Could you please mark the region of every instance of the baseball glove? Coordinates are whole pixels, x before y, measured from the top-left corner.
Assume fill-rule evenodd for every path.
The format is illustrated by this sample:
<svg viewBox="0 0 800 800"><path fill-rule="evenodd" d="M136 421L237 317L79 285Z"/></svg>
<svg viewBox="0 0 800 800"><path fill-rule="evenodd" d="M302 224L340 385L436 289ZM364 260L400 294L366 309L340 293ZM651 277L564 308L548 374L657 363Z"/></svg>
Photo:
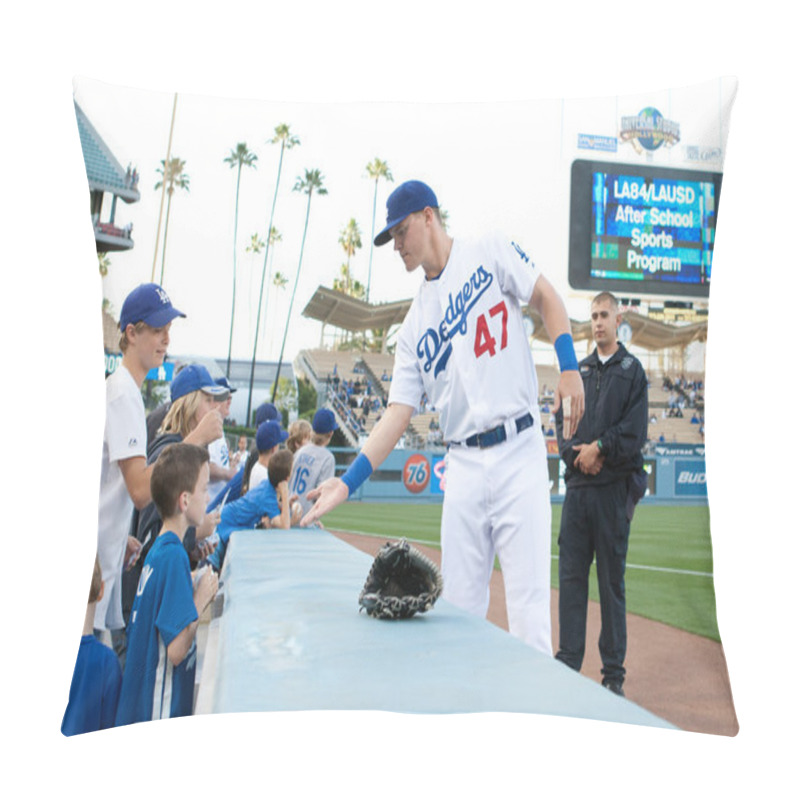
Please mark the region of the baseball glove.
<svg viewBox="0 0 800 800"><path fill-rule="evenodd" d="M442 579L438 567L426 556L411 546L404 539L398 542L387 542L376 556L359 597L360 610L365 610L369 616L385 619L403 619L429 610L442 592Z"/></svg>

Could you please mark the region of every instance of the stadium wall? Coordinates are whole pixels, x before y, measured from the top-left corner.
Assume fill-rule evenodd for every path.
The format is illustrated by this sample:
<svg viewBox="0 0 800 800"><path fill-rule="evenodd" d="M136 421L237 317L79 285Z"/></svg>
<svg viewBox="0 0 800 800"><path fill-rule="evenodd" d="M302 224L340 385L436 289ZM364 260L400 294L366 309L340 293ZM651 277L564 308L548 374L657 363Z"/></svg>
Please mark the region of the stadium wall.
<svg viewBox="0 0 800 800"><path fill-rule="evenodd" d="M352 499L356 500L378 502L409 500L420 502L442 502L446 483L445 460L446 450L416 450L394 449L366 483L362 485ZM649 475L647 493L642 503L695 505L707 503L706 471L703 445L669 445L656 447L645 458L645 468ZM548 456L548 465L551 481L551 497L554 502L562 502L564 493L563 462L556 456ZM336 474L341 475L359 451L348 448L332 448L337 462Z"/></svg>

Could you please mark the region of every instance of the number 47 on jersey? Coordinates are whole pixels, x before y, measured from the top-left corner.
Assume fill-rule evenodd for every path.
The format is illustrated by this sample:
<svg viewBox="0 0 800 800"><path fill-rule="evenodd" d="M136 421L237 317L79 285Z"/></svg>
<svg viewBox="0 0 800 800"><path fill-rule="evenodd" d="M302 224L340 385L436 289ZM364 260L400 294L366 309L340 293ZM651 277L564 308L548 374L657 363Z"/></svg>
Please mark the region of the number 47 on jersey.
<svg viewBox="0 0 800 800"><path fill-rule="evenodd" d="M488 315L482 313L477 319L474 343L474 350L476 358L480 358L483 354L488 352L490 357L494 357L497 351L497 339L492 334L492 329L500 332L500 351L507 347L507 333L508 311L504 300L490 308ZM500 316L500 320L495 319Z"/></svg>

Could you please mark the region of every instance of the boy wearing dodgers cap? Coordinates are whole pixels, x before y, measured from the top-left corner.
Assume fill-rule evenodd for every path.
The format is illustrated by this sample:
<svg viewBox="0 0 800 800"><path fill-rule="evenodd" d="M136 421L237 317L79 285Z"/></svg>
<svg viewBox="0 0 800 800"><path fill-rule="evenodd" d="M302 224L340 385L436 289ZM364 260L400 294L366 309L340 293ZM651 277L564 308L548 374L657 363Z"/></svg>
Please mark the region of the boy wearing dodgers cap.
<svg viewBox="0 0 800 800"><path fill-rule="evenodd" d="M291 492L297 495L303 514L307 513L314 504L308 498L308 492L335 475L335 459L333 454L328 448L334 432L338 428L333 411L327 408L321 408L315 413L312 423L312 441L299 449L295 455L293 471L289 484Z"/></svg>
<svg viewBox="0 0 800 800"><path fill-rule="evenodd" d="M120 349L123 355L120 364L106 381L106 417L103 441L98 524L98 555L105 584L104 597L97 603L94 626L96 632L123 629L120 587L123 568L135 562L140 545L136 538L127 536L133 507L142 508L150 502L150 469L146 464L147 433L141 387L149 371L162 365L169 345L169 331L173 319L187 316L174 307L163 288L153 283L139 285L125 298L120 315Z"/></svg>
<svg viewBox="0 0 800 800"><path fill-rule="evenodd" d="M225 505L217 530L220 540L215 550L208 558L208 562L217 572L221 570L230 536L235 530L254 528L266 519L271 527L288 528L294 522L299 522L299 516L292 521L290 506L292 499L288 494L288 479L291 473L292 455L290 451L279 449L289 436L276 420L269 420L262 423L257 430L256 443L260 458L266 467L268 477L236 500Z"/></svg>

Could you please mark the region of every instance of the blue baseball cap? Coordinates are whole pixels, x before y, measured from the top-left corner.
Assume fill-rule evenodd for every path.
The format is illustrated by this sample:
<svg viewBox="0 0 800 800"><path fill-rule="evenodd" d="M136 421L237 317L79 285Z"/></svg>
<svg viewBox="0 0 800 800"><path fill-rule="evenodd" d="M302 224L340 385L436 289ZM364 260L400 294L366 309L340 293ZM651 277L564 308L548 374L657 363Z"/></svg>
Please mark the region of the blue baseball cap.
<svg viewBox="0 0 800 800"><path fill-rule="evenodd" d="M190 364L179 371L171 383L171 398L172 402L186 395L199 390L213 396L221 396L229 391L224 387L219 385L214 381L206 368L199 364Z"/></svg>
<svg viewBox="0 0 800 800"><path fill-rule="evenodd" d="M315 433L324 434L334 431L338 428L333 411L327 408L320 408L314 415L312 423L312 428Z"/></svg>
<svg viewBox="0 0 800 800"><path fill-rule="evenodd" d="M264 422L270 420L277 420L281 417L275 405L270 402L265 402L256 409L256 425L259 426Z"/></svg>
<svg viewBox="0 0 800 800"><path fill-rule="evenodd" d="M379 246L386 244L391 238L389 231L408 216L427 207L438 208L439 204L436 195L428 185L418 180L411 180L403 183L392 192L387 201L387 218L386 227L374 238L374 245Z"/></svg>
<svg viewBox="0 0 800 800"><path fill-rule="evenodd" d="M282 429L281 425L276 420L269 420L260 424L257 430L256 437L256 446L259 452L268 451L288 438L288 432Z"/></svg>
<svg viewBox="0 0 800 800"><path fill-rule="evenodd" d="M124 331L128 325L143 322L154 328L161 328L177 317L186 317L186 315L173 307L168 296L162 287L154 283L146 283L139 286L128 294L122 306L119 323L120 330Z"/></svg>
<svg viewBox="0 0 800 800"><path fill-rule="evenodd" d="M229 393L233 393L238 390L230 384L227 378L224 375L223 377L217 378L215 382L219 385L227 389Z"/></svg>

